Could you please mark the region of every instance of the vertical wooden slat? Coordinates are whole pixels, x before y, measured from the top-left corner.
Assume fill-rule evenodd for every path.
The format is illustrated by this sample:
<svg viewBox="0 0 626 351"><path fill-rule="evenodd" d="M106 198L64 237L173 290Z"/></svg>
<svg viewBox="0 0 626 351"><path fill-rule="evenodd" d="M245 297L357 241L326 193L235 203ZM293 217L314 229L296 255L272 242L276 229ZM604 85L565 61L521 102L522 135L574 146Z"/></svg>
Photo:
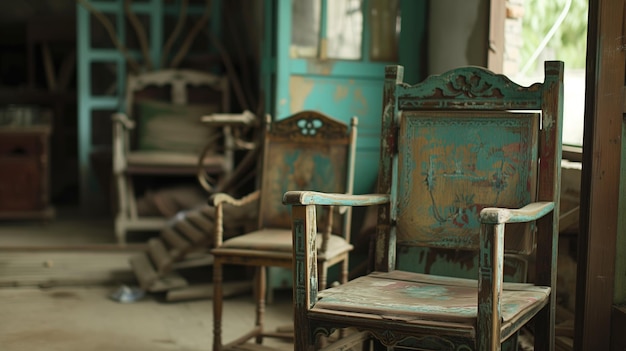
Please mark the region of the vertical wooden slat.
<svg viewBox="0 0 626 351"><path fill-rule="evenodd" d="M501 327L501 309L500 298L502 294L502 279L497 277L502 277L504 257L504 223L494 224L483 225L480 234L479 266L478 297L478 324L477 329L484 332L478 333L477 346L477 350L491 350L496 351L501 349L500 331Z"/></svg>
<svg viewBox="0 0 626 351"><path fill-rule="evenodd" d="M626 335L623 334L626 329L626 308L622 307L614 306L612 310L611 333L611 351L626 350Z"/></svg>
<svg viewBox="0 0 626 351"><path fill-rule="evenodd" d="M255 279L256 291L255 290L256 310L255 325L262 330L265 311L266 282L266 274L267 268L264 266L257 266L256 269ZM260 333L256 336L255 340L257 344L261 344L263 341L263 337Z"/></svg>
<svg viewBox="0 0 626 351"><path fill-rule="evenodd" d="M614 305L612 309L611 334L611 350L626 350L626 335L624 332L626 329L626 216L622 215L618 217L617 232L615 274L614 301ZM622 134L620 176L618 213L623 214L626 209L626 143L623 142L626 140L626 82L624 85L622 97L623 114L622 127ZM622 26L623 34L626 37L626 5L625 6Z"/></svg>
<svg viewBox="0 0 626 351"><path fill-rule="evenodd" d="M395 103L396 86L403 81L403 66L387 66L385 72L385 79L383 97L383 106L381 126L382 127L381 150L379 165L378 187L378 193L385 194L391 194L392 177L394 164L397 158L397 144L398 140L397 131L397 121L394 120L394 116L397 116L397 107ZM378 271L390 271L395 265L395 231L389 229L393 220L393 210L390 203L379 206L378 211L378 220L375 259L375 269Z"/></svg>
<svg viewBox="0 0 626 351"><path fill-rule="evenodd" d="M624 85L625 59L623 45L624 1L599 0L589 2L589 19L587 44L587 71L586 99L583 150L583 164L581 188L581 209L578 260L575 331L575 341L574 345L576 350L609 350L610 334L611 307L613 298L619 192L619 176L620 164L622 111L621 90Z"/></svg>
<svg viewBox="0 0 626 351"><path fill-rule="evenodd" d="M487 68L496 73L503 73L504 60L505 40L504 34L505 30L506 4L506 0L490 0L489 33L489 41L487 59Z"/></svg>
<svg viewBox="0 0 626 351"><path fill-rule="evenodd" d="M223 311L222 306L223 293L222 289L223 271L221 260L217 257L215 257L213 268L213 285L214 289L213 294L213 351L221 351L223 347L222 342L222 323Z"/></svg>
<svg viewBox="0 0 626 351"><path fill-rule="evenodd" d="M536 252L536 284L555 287L557 278L556 274L558 239L558 230L554 227L558 225L560 196L560 183L552 179L560 179L561 169L562 120L563 116L558 112L563 110L563 62L546 62L545 67L546 75L544 85L545 90L542 97L542 104L545 112L542 118L542 127L540 135L540 141L545 147L541 148L542 152L540 156L540 173L538 197L538 201L550 201L555 203L555 207L551 215L546 216L537 222L538 231L549 235L538 236ZM552 349L555 341L554 331L556 300L556 293L551 293L548 305L540 311L535 319L536 326L535 331L536 351Z"/></svg>
<svg viewBox="0 0 626 351"><path fill-rule="evenodd" d="M555 343L555 334L554 327L556 319L556 291L557 281L556 271L558 243L558 230L551 230L556 224L558 220L558 201L552 214L546 216L537 221L537 227L539 232L552 235L545 235L537 238L537 242L536 257L543 257L545 259L536 261L536 283L540 285L549 286L553 287L548 303L542 310L538 312L534 319L535 323L535 329L534 336L536 342L534 346L534 351L549 350L553 350ZM546 258L551 257L550 261Z"/></svg>
<svg viewBox="0 0 626 351"><path fill-rule="evenodd" d="M626 216L621 215L618 219L618 234L616 246L617 250L616 255L616 270L614 296L614 303L617 305L626 306ZM625 213L626 209L626 143L622 143L620 173L621 175L619 193L619 213ZM626 140L626 114L622 127L622 141ZM626 335L621 335L624 341L626 345Z"/></svg>
<svg viewBox="0 0 626 351"><path fill-rule="evenodd" d="M356 144L358 120L357 116L353 116L350 121L350 134L349 138L350 142L350 146L347 163L347 167L346 194L353 194L354 190L354 176L355 170L356 148ZM345 230L343 234L347 242L351 242L351 229L352 207L348 207L346 210L342 220L344 224L343 226Z"/></svg>
<svg viewBox="0 0 626 351"><path fill-rule="evenodd" d="M293 269L294 293L293 299L294 303L294 326L295 330L309 330L309 333L296 333L296 338L294 344L294 350L300 350L305 351L314 349L314 337L307 316L307 311L317 299L317 286L311 286L315 281L317 273L316 260L315 239L317 231L315 217L316 210L314 205L306 206L300 206L292 205L293 251ZM306 293L309 291L310 295Z"/></svg>

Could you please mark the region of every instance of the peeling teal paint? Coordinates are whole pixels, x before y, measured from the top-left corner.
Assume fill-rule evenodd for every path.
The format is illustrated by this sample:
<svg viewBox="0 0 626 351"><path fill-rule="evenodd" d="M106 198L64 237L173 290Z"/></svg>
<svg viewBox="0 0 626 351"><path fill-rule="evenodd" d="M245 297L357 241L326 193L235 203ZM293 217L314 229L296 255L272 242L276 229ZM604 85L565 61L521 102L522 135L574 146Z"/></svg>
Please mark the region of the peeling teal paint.
<svg viewBox="0 0 626 351"><path fill-rule="evenodd" d="M357 156L355 166L355 174L360 175L355 178L355 193L367 193L371 191L375 181L378 168L380 124L380 114L382 110L382 102L380 98L382 94L382 85L380 80L366 79L353 79L347 80L338 78L309 76L306 81L308 85L312 86L312 90L307 92L306 97L298 97L303 99L300 108L316 110L333 116L339 119L347 119L353 116L359 117L359 139L357 145ZM297 86L291 88L298 91Z"/></svg>
<svg viewBox="0 0 626 351"><path fill-rule="evenodd" d="M423 231L422 240L443 247L464 243L474 246L478 244L479 214L483 208L497 206L519 208L531 202L533 197L529 188L529 181L535 169L537 150L529 141L533 136L533 126L539 116L535 114L519 114L513 119L510 114L500 117L494 115L487 119L479 113L461 117L450 118L446 113L409 113L404 115L399 136L401 145L406 140L412 140L400 150L399 162L405 162L398 186L399 201L397 211L399 218L404 213L429 213L426 217L414 218L416 231ZM403 240L402 223L400 224L399 241ZM413 184L418 179L424 180L421 184ZM416 199L414 194L425 194Z"/></svg>
<svg viewBox="0 0 626 351"><path fill-rule="evenodd" d="M441 301L450 300L450 297L447 295L449 290L441 286L421 286L419 287L407 287L404 291L404 293L412 298L418 298L439 300Z"/></svg>
<svg viewBox="0 0 626 351"><path fill-rule="evenodd" d="M443 249L439 250L421 247L399 246L397 269L414 272L463 278L474 279L478 276L478 258L476 253L448 250ZM527 268L524 263L513 258L505 258L504 265L505 281L512 282L520 282L525 281Z"/></svg>

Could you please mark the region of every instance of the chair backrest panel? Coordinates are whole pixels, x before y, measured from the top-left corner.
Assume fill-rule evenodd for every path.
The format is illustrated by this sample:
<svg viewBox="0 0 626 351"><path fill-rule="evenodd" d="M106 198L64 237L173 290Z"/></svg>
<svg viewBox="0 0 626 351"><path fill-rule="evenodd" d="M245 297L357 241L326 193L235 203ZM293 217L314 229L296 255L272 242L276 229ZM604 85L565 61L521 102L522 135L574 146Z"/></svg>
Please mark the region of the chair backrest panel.
<svg viewBox="0 0 626 351"><path fill-rule="evenodd" d="M207 72L183 69L168 69L129 76L126 88L126 101L131 107L137 98L153 98L162 101L167 101L177 104L197 103L206 102L208 97L214 97L218 99L210 99L226 111L229 105L228 82L226 77L215 75Z"/></svg>
<svg viewBox="0 0 626 351"><path fill-rule="evenodd" d="M380 167L377 192L391 194L391 202L378 211L378 229L375 270L386 271L395 268L396 245L477 251L479 247L479 212L486 207L520 208L533 201L550 201L558 204L560 159L563 62L547 62L545 66L545 81L526 87L520 86L505 76L491 72L481 67L464 67L428 77L419 84L410 85L403 82L403 66L387 66L383 98L382 130ZM510 252L530 253L534 250L536 223L525 225L510 224L506 226L505 249Z"/></svg>
<svg viewBox="0 0 626 351"><path fill-rule="evenodd" d="M208 139L216 137L216 131L200 122L200 116L212 113L228 111L230 102L227 78L206 72L184 69L168 69L128 76L126 88L126 108L128 117L137 122L136 133L132 134L131 149L162 149L174 151L187 151L199 153Z"/></svg>
<svg viewBox="0 0 626 351"><path fill-rule="evenodd" d="M271 123L265 137L263 164L262 168L259 224L259 228L291 228L290 207L282 205L282 195L289 190L312 190L324 192L343 193L351 191L348 187L348 180L352 173L349 167L350 147L352 142L347 125L315 111L304 111L282 120ZM342 233L342 221L338 218L332 221L335 232Z"/></svg>
<svg viewBox="0 0 626 351"><path fill-rule="evenodd" d="M464 249L477 249L479 242L479 212L486 207L498 207L519 208L535 200L537 167L537 145L539 113L515 113L503 111L408 111L401 114L398 140L398 173L395 215L397 223L397 244ZM522 240L526 247L529 241ZM525 251L528 247L516 248Z"/></svg>

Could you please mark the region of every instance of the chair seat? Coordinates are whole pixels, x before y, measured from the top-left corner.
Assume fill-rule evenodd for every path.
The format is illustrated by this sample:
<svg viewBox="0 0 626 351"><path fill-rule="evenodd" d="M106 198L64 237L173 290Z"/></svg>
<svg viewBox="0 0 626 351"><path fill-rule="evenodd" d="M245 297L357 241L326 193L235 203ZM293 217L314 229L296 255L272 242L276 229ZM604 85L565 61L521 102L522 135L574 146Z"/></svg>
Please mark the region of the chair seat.
<svg viewBox="0 0 626 351"><path fill-rule="evenodd" d="M223 242L221 247L212 251L215 255L236 250L243 253L248 250L251 256L264 255L269 252L283 254L290 259L292 255L292 233L291 229L273 229L269 228L256 231L247 234L234 237ZM322 260L328 257L333 257L352 250L353 246L347 242L342 236L331 234L326 255L319 254L317 258ZM316 243L319 252L322 241L321 234L318 234Z"/></svg>
<svg viewBox="0 0 626 351"><path fill-rule="evenodd" d="M153 173L158 172L184 174L196 174L198 165L198 155L194 153L164 152L165 151L134 151L127 154L127 172L136 174L145 173ZM224 156L220 155L208 155L203 162L208 171L219 171L226 169L226 160Z"/></svg>
<svg viewBox="0 0 626 351"><path fill-rule="evenodd" d="M319 300L312 309L311 313L326 311L349 312L351 316L361 316L369 319L373 318L407 322L411 324L429 324L425 321L446 322L467 325L474 329L477 319L477 281L473 280L429 275L400 271L395 271L387 273L374 272L339 286L319 292ZM550 293L550 288L519 283L503 283L502 306L503 329L528 313L535 313L546 304Z"/></svg>

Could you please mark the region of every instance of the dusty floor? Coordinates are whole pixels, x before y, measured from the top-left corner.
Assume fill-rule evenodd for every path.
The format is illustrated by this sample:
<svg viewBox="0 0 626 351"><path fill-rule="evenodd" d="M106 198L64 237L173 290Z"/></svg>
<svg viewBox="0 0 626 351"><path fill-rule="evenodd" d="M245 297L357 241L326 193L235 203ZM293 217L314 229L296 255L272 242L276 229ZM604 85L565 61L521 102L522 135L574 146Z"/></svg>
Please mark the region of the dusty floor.
<svg viewBox="0 0 626 351"><path fill-rule="evenodd" d="M0 351L110 351L176 350L191 351L212 350L212 301L208 299L182 302L165 302L162 296L150 294L135 303L123 304L112 300L108 296L122 285L136 283L127 258L141 251L148 235L131 235L131 244L122 249L115 244L112 221L106 218L84 218L66 210L60 210L56 219L47 223L27 222L0 222ZM224 309L225 319L223 327L225 343L234 339L254 324L254 306L249 293L226 299ZM266 308L266 324L269 329L290 324L292 319L290 290L278 292L273 303ZM269 339L267 343L279 350L293 350L293 345ZM556 349L572 350L567 342ZM523 349L532 350L531 346Z"/></svg>
<svg viewBox="0 0 626 351"><path fill-rule="evenodd" d="M0 222L0 350L5 351L93 351L126 350L130 351L155 350L212 350L212 301L207 299L181 302L164 302L162 296L151 294L134 303L123 304L109 298L110 294L123 284L133 284L133 277L127 258L141 249L141 237L136 237L135 246L122 250L115 249L111 220L92 218L80 218L62 210L55 220L45 224L29 222ZM254 308L250 293L228 298L225 302L224 341L229 342L254 324ZM266 307L266 324L271 328L292 322L290 291L280 292L273 304ZM268 339L269 344L283 350L292 350L292 345Z"/></svg>
<svg viewBox="0 0 626 351"><path fill-rule="evenodd" d="M34 288L0 288L0 343L2 350L96 351L123 350L133 351L152 350L210 350L212 341L212 308L210 300L205 300L171 303L161 303L151 295L135 303L123 304L108 299L111 287L58 287L46 289ZM225 303L224 340L233 340L247 326L253 326L253 305L249 296L229 298ZM291 321L291 303L285 299L267 307L267 324L277 326ZM273 341L274 345L289 351L293 346Z"/></svg>

